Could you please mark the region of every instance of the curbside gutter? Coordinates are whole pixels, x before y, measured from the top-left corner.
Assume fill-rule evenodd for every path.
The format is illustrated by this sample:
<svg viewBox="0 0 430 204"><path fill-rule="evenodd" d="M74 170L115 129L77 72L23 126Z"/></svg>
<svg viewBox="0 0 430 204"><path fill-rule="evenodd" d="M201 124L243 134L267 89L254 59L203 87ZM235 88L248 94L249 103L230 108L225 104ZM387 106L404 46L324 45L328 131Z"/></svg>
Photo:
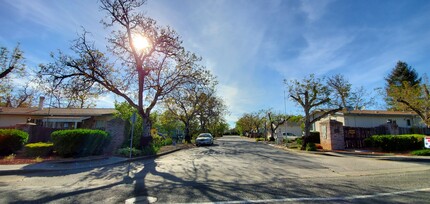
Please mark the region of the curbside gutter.
<svg viewBox="0 0 430 204"><path fill-rule="evenodd" d="M156 158L173 153L186 148L177 147L175 149L160 153L160 154L144 156L132 158L111 157L105 156L100 157L91 159L85 158L77 160L55 161L50 161L42 163L35 164L11 165L0 165L0 176L5 175L17 175L34 173L62 171L82 169L89 169L120 164L148 159ZM111 161L101 161L103 160L113 160ZM101 162L97 164L93 162ZM38 164L42 167L37 167ZM51 164L51 167L47 166ZM54 166L57 165L57 167ZM63 165L63 167L60 166Z"/></svg>

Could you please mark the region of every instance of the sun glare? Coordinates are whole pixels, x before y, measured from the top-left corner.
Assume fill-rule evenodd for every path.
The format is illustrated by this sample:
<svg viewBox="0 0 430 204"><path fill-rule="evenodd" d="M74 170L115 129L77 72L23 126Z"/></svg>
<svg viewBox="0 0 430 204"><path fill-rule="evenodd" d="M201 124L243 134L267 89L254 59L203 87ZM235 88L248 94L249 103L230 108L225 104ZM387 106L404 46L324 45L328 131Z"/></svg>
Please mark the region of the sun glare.
<svg viewBox="0 0 430 204"><path fill-rule="evenodd" d="M150 45L148 39L146 37L139 35L135 35L133 38L133 47L134 45L135 49L140 50L140 51L145 49L149 47Z"/></svg>

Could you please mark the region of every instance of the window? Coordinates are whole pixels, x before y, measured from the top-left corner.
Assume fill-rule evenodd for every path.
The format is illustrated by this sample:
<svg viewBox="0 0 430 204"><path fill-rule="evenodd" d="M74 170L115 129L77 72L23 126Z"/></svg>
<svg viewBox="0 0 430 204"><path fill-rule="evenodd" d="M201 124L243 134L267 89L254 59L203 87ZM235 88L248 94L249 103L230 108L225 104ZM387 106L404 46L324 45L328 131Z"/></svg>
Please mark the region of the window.
<svg viewBox="0 0 430 204"><path fill-rule="evenodd" d="M409 119L406 120L407 126L411 126L411 120Z"/></svg>
<svg viewBox="0 0 430 204"><path fill-rule="evenodd" d="M104 130L106 126L106 121L102 120L97 120L95 126L96 129L99 129Z"/></svg>

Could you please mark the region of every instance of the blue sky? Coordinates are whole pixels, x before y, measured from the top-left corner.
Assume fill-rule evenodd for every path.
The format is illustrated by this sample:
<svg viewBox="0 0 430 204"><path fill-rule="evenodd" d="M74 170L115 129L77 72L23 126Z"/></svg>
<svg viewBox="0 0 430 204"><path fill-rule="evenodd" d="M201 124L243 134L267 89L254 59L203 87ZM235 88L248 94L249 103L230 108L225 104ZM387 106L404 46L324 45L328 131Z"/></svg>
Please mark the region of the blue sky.
<svg viewBox="0 0 430 204"><path fill-rule="evenodd" d="M384 87L384 78L399 60L405 61L420 74L429 73L430 59L430 1L422 0L338 0L242 0L149 0L148 4L141 9L157 21L161 25L170 25L181 35L185 47L203 57L203 62L219 79L218 94L223 97L231 113L227 118L231 125L244 113L270 108L277 112L284 112L284 79L300 79L314 72L318 77L342 73L355 87L364 86L370 93L375 88ZM92 34L96 44L102 48L107 34L99 23L104 14L99 11L97 1L83 0L18 0L12 1L0 0L0 45L13 48L18 41L25 53L27 64L31 67L50 61L49 53L58 49L66 51L82 26ZM98 102L98 107L112 107L114 96L104 96ZM287 99L286 110L287 114L301 114L300 108ZM379 106L370 108L383 108Z"/></svg>

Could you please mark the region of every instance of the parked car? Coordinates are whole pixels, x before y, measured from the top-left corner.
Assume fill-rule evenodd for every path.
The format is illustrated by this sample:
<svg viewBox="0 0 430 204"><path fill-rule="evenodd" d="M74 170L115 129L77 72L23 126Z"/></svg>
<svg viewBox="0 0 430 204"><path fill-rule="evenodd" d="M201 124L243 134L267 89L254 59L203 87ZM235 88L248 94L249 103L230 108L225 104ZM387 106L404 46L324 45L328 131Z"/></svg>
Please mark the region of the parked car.
<svg viewBox="0 0 430 204"><path fill-rule="evenodd" d="M196 146L207 145L212 145L214 140L212 135L209 133L203 133L199 134L195 141L196 145Z"/></svg>

